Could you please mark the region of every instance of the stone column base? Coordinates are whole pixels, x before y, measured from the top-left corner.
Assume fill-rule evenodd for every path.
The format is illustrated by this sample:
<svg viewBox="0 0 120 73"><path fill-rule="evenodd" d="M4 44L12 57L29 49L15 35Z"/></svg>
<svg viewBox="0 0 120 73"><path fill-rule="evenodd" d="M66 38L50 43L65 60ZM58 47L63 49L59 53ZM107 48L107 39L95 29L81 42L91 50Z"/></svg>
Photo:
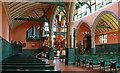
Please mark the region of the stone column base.
<svg viewBox="0 0 120 73"><path fill-rule="evenodd" d="M48 58L50 60L54 60L54 51L49 51Z"/></svg>
<svg viewBox="0 0 120 73"><path fill-rule="evenodd" d="M96 54L96 49L95 48L91 48L91 54Z"/></svg>
<svg viewBox="0 0 120 73"><path fill-rule="evenodd" d="M66 56L65 61L65 65L75 65L75 49L73 48L66 48Z"/></svg>

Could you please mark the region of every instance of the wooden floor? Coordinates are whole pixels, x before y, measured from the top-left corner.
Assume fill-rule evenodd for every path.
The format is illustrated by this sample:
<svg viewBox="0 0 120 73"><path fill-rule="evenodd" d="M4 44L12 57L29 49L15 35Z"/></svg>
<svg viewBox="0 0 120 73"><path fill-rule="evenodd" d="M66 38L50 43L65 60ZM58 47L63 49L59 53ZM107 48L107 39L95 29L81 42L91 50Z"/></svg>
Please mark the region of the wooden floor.
<svg viewBox="0 0 120 73"><path fill-rule="evenodd" d="M43 59L46 61L48 62L46 63L51 63L51 65L55 65L55 69L58 70L62 69L62 73L107 73L109 72L101 72L97 70L91 70L87 68L83 68L79 66L74 66L76 65L72 66L66 66L64 62L60 62L59 59L51 60ZM67 71L68 72L66 72L66 71ZM73 71L74 71L75 72L73 72Z"/></svg>

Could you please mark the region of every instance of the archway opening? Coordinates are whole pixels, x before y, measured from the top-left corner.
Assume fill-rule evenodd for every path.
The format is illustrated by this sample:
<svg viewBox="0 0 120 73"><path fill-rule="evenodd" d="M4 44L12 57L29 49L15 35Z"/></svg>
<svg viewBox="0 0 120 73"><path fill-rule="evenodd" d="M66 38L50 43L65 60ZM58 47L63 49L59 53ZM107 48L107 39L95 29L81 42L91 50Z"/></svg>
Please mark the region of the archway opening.
<svg viewBox="0 0 120 73"><path fill-rule="evenodd" d="M79 50L78 54L90 53L88 52L90 52L91 44L91 29L87 23L83 22L80 26L77 32L77 40L78 44L77 42L77 47Z"/></svg>
<svg viewBox="0 0 120 73"><path fill-rule="evenodd" d="M56 50L56 55L55 56L61 59L61 55L65 55L66 54L62 53L64 49L65 50L66 34L66 12L64 7L60 6L58 7L60 8L58 8L55 21L56 23L55 22L56 27L54 28L56 28L55 37L54 43L54 47ZM65 59L65 58L64 57L64 59Z"/></svg>
<svg viewBox="0 0 120 73"><path fill-rule="evenodd" d="M99 19L95 27L95 44L96 52L97 54L110 53L108 54L113 53L118 53L118 46L119 40L118 42L119 38L118 39L119 31L119 23L116 17L111 14L103 14Z"/></svg>
<svg viewBox="0 0 120 73"><path fill-rule="evenodd" d="M91 35L90 34L86 34L84 38L83 39L83 46L84 52L90 52L91 44Z"/></svg>

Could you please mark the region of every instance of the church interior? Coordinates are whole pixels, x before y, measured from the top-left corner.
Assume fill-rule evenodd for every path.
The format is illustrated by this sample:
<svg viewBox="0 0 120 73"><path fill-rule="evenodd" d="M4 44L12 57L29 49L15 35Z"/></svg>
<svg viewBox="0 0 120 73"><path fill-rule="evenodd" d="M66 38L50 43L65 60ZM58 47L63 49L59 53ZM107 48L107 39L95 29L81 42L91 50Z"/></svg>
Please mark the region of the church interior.
<svg viewBox="0 0 120 73"><path fill-rule="evenodd" d="M38 0L34 1L30 0L1 0L0 3L0 52L1 72L6 73L6 72L11 73L9 72L14 73L15 72L19 73L25 72L25 73L29 72L33 73L33 71L38 73L42 72L46 73L50 72L57 73L72 73L70 72L83 73L119 73L120 71L120 0L56 0L55 2L51 1L42 1Z"/></svg>

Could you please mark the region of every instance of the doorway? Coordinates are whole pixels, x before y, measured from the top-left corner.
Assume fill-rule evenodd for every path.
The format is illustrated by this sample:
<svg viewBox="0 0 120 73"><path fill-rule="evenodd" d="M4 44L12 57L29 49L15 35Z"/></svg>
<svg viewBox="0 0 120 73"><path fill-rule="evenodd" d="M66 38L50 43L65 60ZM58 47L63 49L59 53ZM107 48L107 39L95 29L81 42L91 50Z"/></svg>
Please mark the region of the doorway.
<svg viewBox="0 0 120 73"><path fill-rule="evenodd" d="M84 52L90 52L91 44L91 35L88 34L84 36L86 37L83 38L83 46Z"/></svg>

